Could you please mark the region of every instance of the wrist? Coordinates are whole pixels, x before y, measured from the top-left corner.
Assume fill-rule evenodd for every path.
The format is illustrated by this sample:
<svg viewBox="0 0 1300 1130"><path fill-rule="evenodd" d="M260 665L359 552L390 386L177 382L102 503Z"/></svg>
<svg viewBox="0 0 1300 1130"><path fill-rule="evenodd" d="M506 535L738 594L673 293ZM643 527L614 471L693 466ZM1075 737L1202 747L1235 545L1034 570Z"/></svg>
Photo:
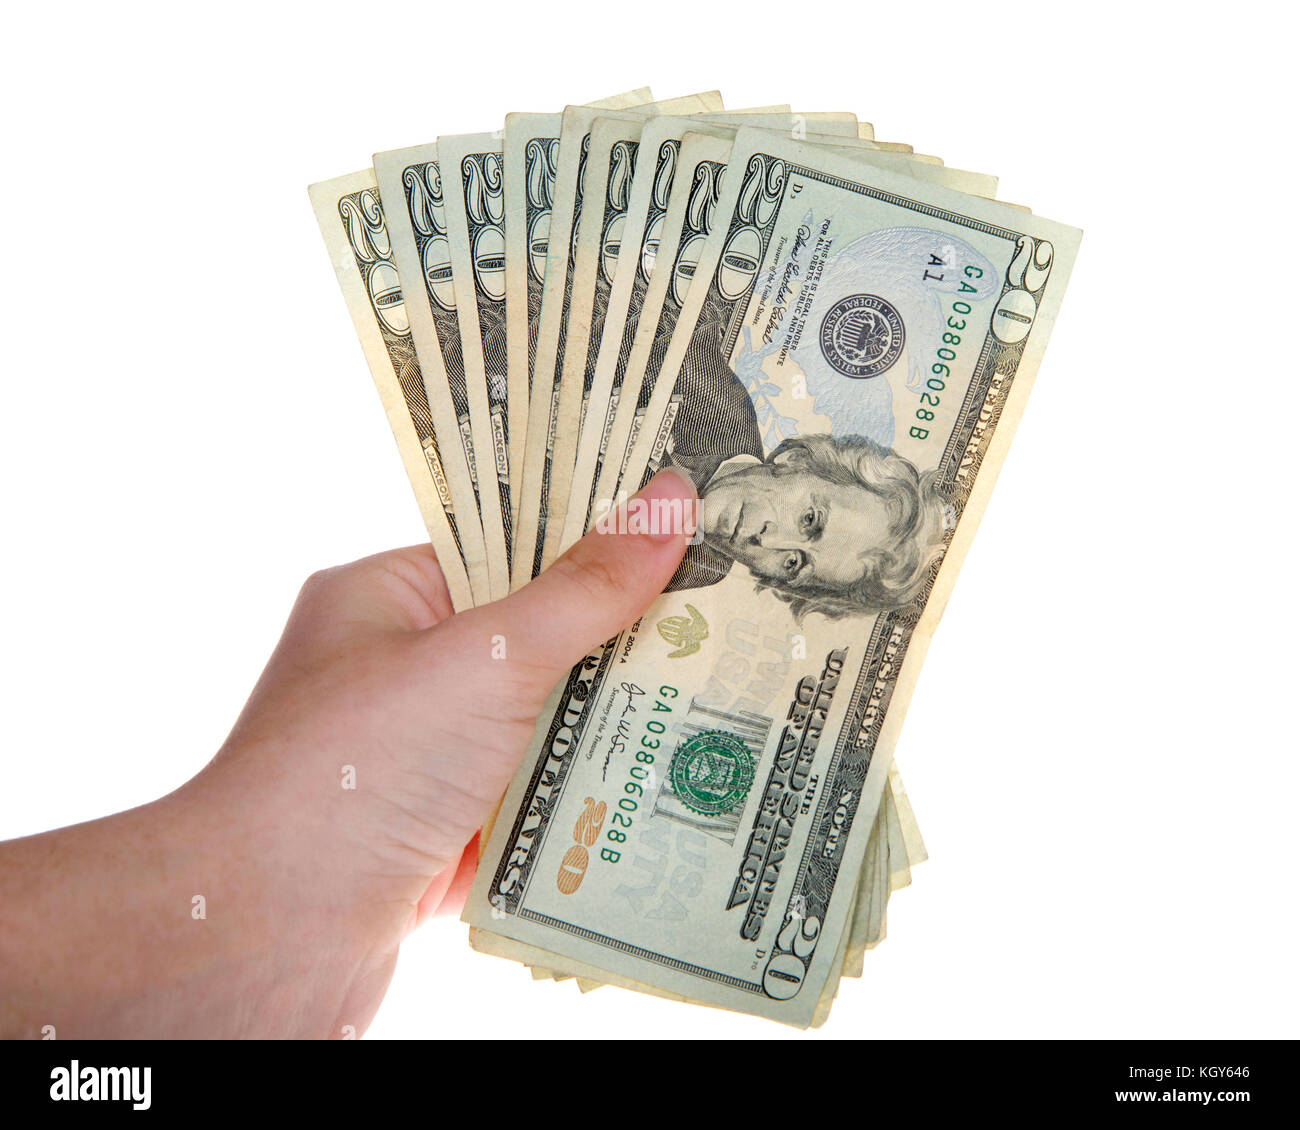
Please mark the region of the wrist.
<svg viewBox="0 0 1300 1130"><path fill-rule="evenodd" d="M249 1035L338 1036L347 1025L361 1032L378 1002L390 975L409 909L399 898L377 899L358 881L356 870L340 861L348 855L346 825L330 804L316 805L288 782L259 775L253 787L236 751L224 749L221 757L179 791L156 803L166 808L167 825L192 830L184 851L204 861L212 877L212 894L205 897L206 921L214 942L213 957L240 972Z"/></svg>

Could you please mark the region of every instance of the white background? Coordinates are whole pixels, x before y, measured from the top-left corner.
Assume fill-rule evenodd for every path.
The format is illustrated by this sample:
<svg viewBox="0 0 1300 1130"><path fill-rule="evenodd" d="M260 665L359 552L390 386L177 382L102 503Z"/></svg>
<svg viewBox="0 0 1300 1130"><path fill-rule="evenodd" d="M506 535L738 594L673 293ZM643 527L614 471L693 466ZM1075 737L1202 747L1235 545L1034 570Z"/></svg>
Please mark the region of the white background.
<svg viewBox="0 0 1300 1130"><path fill-rule="evenodd" d="M533 5L505 17L490 4L19 5L5 15L3 210L3 700L0 838L82 820L158 797L197 770L218 747L266 658L300 582L313 569L423 538L419 518L309 209L305 185L367 165L373 152L497 126L509 110L550 110L648 82L660 97L717 86L731 107L789 101L798 109L854 110L886 138L1001 177L1000 196L1086 230L1075 273L1018 437L927 660L897 755L933 857L890 905L889 934L816 1037L1296 1036L1297 1032L1295 537L1297 321L1293 99L1294 32L1253 6L976 4L696 3ZM618 992L531 983L522 968L469 951L464 927L444 918L410 940L371 1036L788 1036L778 1025Z"/></svg>

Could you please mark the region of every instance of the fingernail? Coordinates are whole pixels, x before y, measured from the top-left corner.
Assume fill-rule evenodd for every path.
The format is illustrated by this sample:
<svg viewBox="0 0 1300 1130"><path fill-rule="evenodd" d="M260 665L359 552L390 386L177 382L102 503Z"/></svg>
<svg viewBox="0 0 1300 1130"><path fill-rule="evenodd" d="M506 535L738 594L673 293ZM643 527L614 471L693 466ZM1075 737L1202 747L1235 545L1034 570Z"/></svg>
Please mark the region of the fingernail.
<svg viewBox="0 0 1300 1130"><path fill-rule="evenodd" d="M669 497L698 498L698 493L694 481L686 471L678 465L670 464L659 471L635 497ZM675 489L669 485L676 479L678 485Z"/></svg>
<svg viewBox="0 0 1300 1130"><path fill-rule="evenodd" d="M698 494L693 480L685 471L674 465L669 465L658 472L627 504L629 521L628 532L638 533L660 542L675 540L678 536L692 537L696 528L698 517Z"/></svg>

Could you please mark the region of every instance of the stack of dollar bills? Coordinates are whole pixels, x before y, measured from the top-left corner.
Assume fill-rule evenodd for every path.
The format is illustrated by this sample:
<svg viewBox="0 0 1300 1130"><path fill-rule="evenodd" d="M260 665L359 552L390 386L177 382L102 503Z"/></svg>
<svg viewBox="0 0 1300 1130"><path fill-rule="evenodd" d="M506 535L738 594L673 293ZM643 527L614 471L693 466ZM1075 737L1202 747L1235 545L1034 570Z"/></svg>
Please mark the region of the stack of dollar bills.
<svg viewBox="0 0 1300 1130"><path fill-rule="evenodd" d="M581 662L555 691L490 830L465 913L475 949L526 963L536 978L575 979L583 991L606 984L810 1026L824 1022L842 977L862 975L865 953L884 938L886 902L926 853L892 755L918 669L1023 408L1071 269L1081 233L995 199L997 180L881 140L851 112L796 112L784 105L728 111L716 91L657 101L646 88L554 113L510 113L501 128L375 155L372 168L311 187L311 201L457 610L496 599L526 583L666 464L682 468L699 487L698 534L667 590L642 619Z"/></svg>

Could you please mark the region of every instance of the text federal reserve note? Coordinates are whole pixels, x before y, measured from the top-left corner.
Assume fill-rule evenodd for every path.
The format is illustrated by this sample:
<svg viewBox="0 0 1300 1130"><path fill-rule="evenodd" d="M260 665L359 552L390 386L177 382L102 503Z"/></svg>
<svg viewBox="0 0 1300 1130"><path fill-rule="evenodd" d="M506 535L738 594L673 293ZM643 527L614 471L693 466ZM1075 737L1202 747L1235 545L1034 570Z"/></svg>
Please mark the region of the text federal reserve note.
<svg viewBox="0 0 1300 1130"><path fill-rule="evenodd" d="M674 416L683 402L676 369L662 361L672 336L692 333L690 324L678 327L677 311L686 300L684 288L669 288L671 300L662 306L649 357L642 368L639 362L629 367L640 384L633 431L628 437L618 489L630 494L658 468L658 456L672 428ZM873 142L849 137L818 137L818 144L826 146L825 153L849 156L869 168L901 172L915 180L966 193L977 189L976 195L993 196L997 178L919 162L909 155L878 150ZM716 175L719 179L726 170L723 165ZM608 500L602 495L599 505L606 505ZM695 246L703 246L698 236Z"/></svg>
<svg viewBox="0 0 1300 1130"><path fill-rule="evenodd" d="M833 135L856 135L857 119L849 113L790 115L788 107L766 107L693 117L655 116L637 133L633 124L601 119L593 129L589 176L606 167L606 203L603 228L594 232L593 216L584 215L575 270L575 293L588 284L594 289L593 316L585 363L584 400L603 409L592 419L583 412L570 494L558 547L560 553L586 530L600 468L621 395L622 381L649 278L682 138L689 129L719 127L719 135L745 124L774 128L827 131ZM625 145L630 153L620 161L604 158L606 136L615 150ZM647 160L638 163L637 155L643 151ZM574 360L566 354L566 367Z"/></svg>
<svg viewBox="0 0 1300 1130"><path fill-rule="evenodd" d="M737 137L711 227L662 365L677 376L671 427L641 432L651 463L673 462L700 487L699 541L663 595L638 624L579 665L556 693L502 808L467 905L466 920L485 930L698 1001L805 1025L825 1015L839 972L879 926L870 917L854 937L850 915L901 719L925 649L1019 417L1073 261L1078 233L1019 211L878 170L820 147L745 129Z"/></svg>

